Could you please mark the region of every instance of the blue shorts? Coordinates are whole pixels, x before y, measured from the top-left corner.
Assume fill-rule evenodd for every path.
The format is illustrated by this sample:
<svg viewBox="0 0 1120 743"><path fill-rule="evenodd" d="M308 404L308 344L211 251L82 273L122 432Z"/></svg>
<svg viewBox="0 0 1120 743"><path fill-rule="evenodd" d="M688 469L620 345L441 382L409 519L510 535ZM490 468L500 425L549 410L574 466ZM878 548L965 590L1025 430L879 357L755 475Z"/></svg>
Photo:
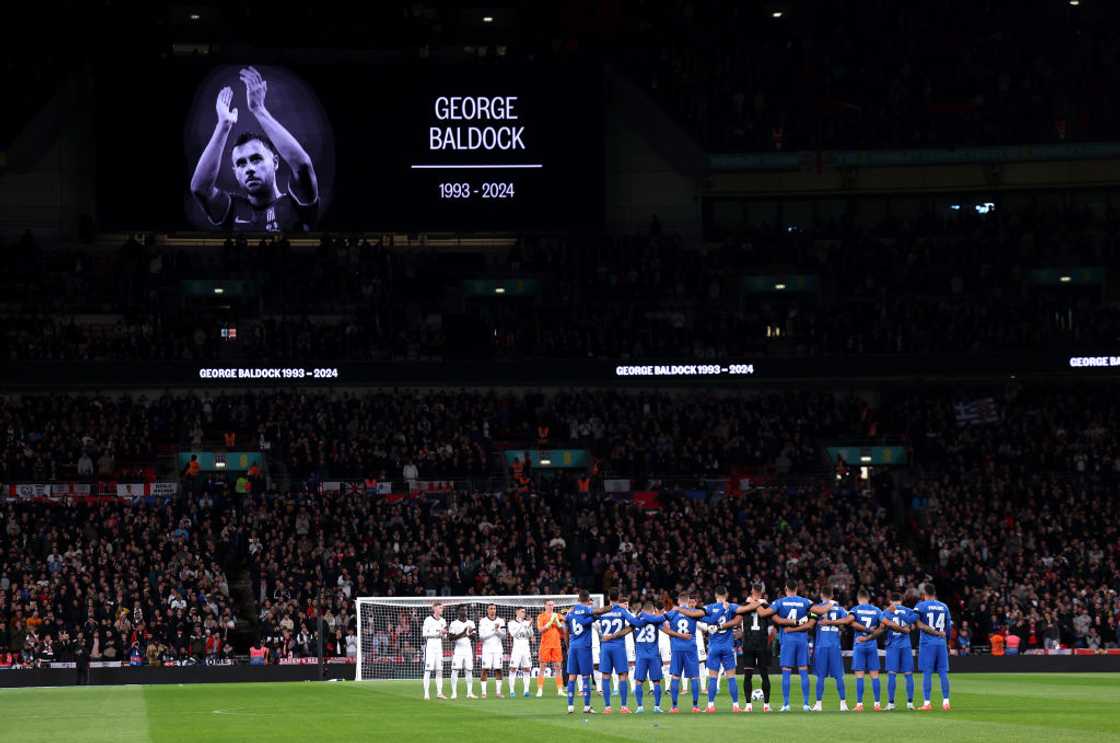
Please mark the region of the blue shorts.
<svg viewBox="0 0 1120 743"><path fill-rule="evenodd" d="M780 649L780 667L785 668L790 668L808 666L808 645L807 641L792 641L783 637Z"/></svg>
<svg viewBox="0 0 1120 743"><path fill-rule="evenodd" d="M842 678L844 673L843 659L842 658L840 646L828 646L815 648L815 674L820 677L825 677Z"/></svg>
<svg viewBox="0 0 1120 743"><path fill-rule="evenodd" d="M869 641L862 643L857 643L853 646L852 661L852 671L879 671L880 667L880 660L878 650L878 644L874 641Z"/></svg>
<svg viewBox="0 0 1120 743"><path fill-rule="evenodd" d="M709 647L706 663L707 669L717 671L721 669L731 672L734 672L736 665L736 660L734 648L730 647L722 648L713 648Z"/></svg>
<svg viewBox="0 0 1120 743"><path fill-rule="evenodd" d="M886 670L891 673L912 673L913 669L913 659L912 650L909 644L902 646L889 646L886 650Z"/></svg>
<svg viewBox="0 0 1120 743"><path fill-rule="evenodd" d="M949 672L949 660L947 646L943 644L941 645L933 645L919 646L918 659L918 666L921 671L925 673L931 673L944 671Z"/></svg>
<svg viewBox="0 0 1120 743"><path fill-rule="evenodd" d="M566 671L569 676L573 675L588 676L593 673L592 652L591 647L578 647L570 646L568 651Z"/></svg>
<svg viewBox="0 0 1120 743"><path fill-rule="evenodd" d="M609 645L602 645L600 651L599 672L605 675L615 673L620 675L629 673L629 668L625 644L623 641Z"/></svg>
<svg viewBox="0 0 1120 743"><path fill-rule="evenodd" d="M641 682L646 680L655 681L661 681L663 677L662 665L660 657L650 657L638 656L636 664L636 668L634 677L636 681Z"/></svg>
<svg viewBox="0 0 1120 743"><path fill-rule="evenodd" d="M670 675L676 677L697 678L699 675L699 664L697 651L695 646L688 650L671 650Z"/></svg>

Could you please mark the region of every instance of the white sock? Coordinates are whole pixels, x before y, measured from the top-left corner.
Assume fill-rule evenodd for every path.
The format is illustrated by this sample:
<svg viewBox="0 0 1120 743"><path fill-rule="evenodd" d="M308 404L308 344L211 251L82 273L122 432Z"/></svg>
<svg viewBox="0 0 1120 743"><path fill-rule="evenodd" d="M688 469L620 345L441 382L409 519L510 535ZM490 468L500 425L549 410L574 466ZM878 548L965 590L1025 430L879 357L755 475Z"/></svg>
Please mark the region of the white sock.
<svg viewBox="0 0 1120 743"><path fill-rule="evenodd" d="M456 696L457 692L458 670L452 668L450 676L451 696Z"/></svg>
<svg viewBox="0 0 1120 743"><path fill-rule="evenodd" d="M465 672L467 691L468 696L473 693L473 672L470 670L466 670Z"/></svg>
<svg viewBox="0 0 1120 743"><path fill-rule="evenodd" d="M507 676L509 684L509 689L512 695L516 693L516 688L517 670L512 668L508 670Z"/></svg>
<svg viewBox="0 0 1120 743"><path fill-rule="evenodd" d="M443 694L443 680L442 669L437 669L436 674L436 687L438 696Z"/></svg>
<svg viewBox="0 0 1120 743"><path fill-rule="evenodd" d="M424 687L424 693L425 697L430 696L430 686L431 674L429 670L425 670L423 675Z"/></svg>
<svg viewBox="0 0 1120 743"><path fill-rule="evenodd" d="M529 694L531 672L527 670L522 670L523 686L523 694Z"/></svg>
<svg viewBox="0 0 1120 743"><path fill-rule="evenodd" d="M502 693L502 688L503 682L501 678L497 678L496 681L496 695L501 697Z"/></svg>

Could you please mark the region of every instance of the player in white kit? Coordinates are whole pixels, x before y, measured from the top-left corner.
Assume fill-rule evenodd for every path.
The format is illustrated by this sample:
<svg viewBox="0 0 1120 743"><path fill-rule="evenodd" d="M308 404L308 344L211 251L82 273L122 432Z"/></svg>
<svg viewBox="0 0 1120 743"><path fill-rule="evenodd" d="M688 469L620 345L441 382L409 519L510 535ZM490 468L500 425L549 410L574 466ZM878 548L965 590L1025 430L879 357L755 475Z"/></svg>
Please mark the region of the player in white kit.
<svg viewBox="0 0 1120 743"><path fill-rule="evenodd" d="M482 643L481 698L487 698L487 684L489 672L493 672L496 679L496 696L502 696L502 677L504 646L503 639L506 635L505 620L497 615L497 608L495 604L490 604L487 608L487 614L478 621L478 635Z"/></svg>
<svg viewBox="0 0 1120 743"><path fill-rule="evenodd" d="M477 698L473 691L473 677L474 657L473 640L477 635L475 622L467 618L467 611L465 606L461 606L458 611L458 618L452 621L449 627L448 636L453 643L453 653L451 671L451 699L457 699L457 681L459 672L463 671L465 675L467 692L465 696L469 699Z"/></svg>
<svg viewBox="0 0 1120 743"><path fill-rule="evenodd" d="M628 681L631 693L633 693L636 686L636 653L633 633L625 636L624 641L629 671L628 676Z"/></svg>
<svg viewBox="0 0 1120 743"><path fill-rule="evenodd" d="M509 691L511 699L516 696L515 686L518 672L522 672L523 684L523 696L530 697L529 690L532 664L531 643L534 634L532 622L526 618L526 609L518 607L515 613L515 618L508 623L508 633L512 640L512 644L509 665Z"/></svg>
<svg viewBox="0 0 1120 743"><path fill-rule="evenodd" d="M425 641L424 700L430 699L430 688L431 674L435 672L437 695L437 699L446 699L443 693L443 679L442 675L443 655L443 639L447 634L447 621L442 617L442 604L432 604L431 615L425 618L422 628L422 635Z"/></svg>
<svg viewBox="0 0 1120 743"><path fill-rule="evenodd" d="M658 632L659 653L662 661L663 672L663 676L666 680L670 678L671 650L671 637L664 632Z"/></svg>

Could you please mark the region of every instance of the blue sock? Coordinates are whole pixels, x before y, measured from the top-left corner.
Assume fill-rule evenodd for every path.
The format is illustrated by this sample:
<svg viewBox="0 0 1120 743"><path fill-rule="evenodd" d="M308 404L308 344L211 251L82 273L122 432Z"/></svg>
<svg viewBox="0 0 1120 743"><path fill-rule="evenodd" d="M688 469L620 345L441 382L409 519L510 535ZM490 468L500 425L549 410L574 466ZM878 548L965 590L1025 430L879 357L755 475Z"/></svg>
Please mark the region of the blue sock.
<svg viewBox="0 0 1120 743"><path fill-rule="evenodd" d="M575 677L570 675L567 686L567 700L569 706L573 706L574 702L576 686Z"/></svg>
<svg viewBox="0 0 1120 743"><path fill-rule="evenodd" d="M619 681L619 685L620 707L627 707L629 699L629 681L620 677Z"/></svg>
<svg viewBox="0 0 1120 743"><path fill-rule="evenodd" d="M930 700L932 689L932 672L923 672L923 678L922 687L924 695L923 700L928 701Z"/></svg>
<svg viewBox="0 0 1120 743"><path fill-rule="evenodd" d="M949 698L950 694L950 685L948 673L946 670L939 670L941 691L943 699Z"/></svg>
<svg viewBox="0 0 1120 743"><path fill-rule="evenodd" d="M679 678L673 678L670 683L670 691L672 706L675 708L679 706L680 680Z"/></svg>
<svg viewBox="0 0 1120 743"><path fill-rule="evenodd" d="M644 683L637 683L634 690L636 704L639 708L643 706Z"/></svg>
<svg viewBox="0 0 1120 743"><path fill-rule="evenodd" d="M818 702L822 700L824 691L825 683L825 677L822 673L817 675L816 692L816 699Z"/></svg>
<svg viewBox="0 0 1120 743"><path fill-rule="evenodd" d="M602 685L604 702L605 707L611 707L611 680L609 674L603 673Z"/></svg>
<svg viewBox="0 0 1120 743"><path fill-rule="evenodd" d="M895 699L897 684L897 679L896 674L893 673L888 675L888 703L893 704Z"/></svg>
<svg viewBox="0 0 1120 743"><path fill-rule="evenodd" d="M803 703L806 705L810 704L810 679L807 669L799 670L800 675Z"/></svg>
<svg viewBox="0 0 1120 743"><path fill-rule="evenodd" d="M863 700L865 687L865 683L864 679L861 675L860 677L856 677L856 695L858 704L862 704Z"/></svg>
<svg viewBox="0 0 1120 743"><path fill-rule="evenodd" d="M707 687L707 698L709 704L714 704L717 691L717 679L709 675Z"/></svg>
<svg viewBox="0 0 1120 743"><path fill-rule="evenodd" d="M846 692L844 676L840 674L835 677L839 698L842 702L846 700Z"/></svg>
<svg viewBox="0 0 1120 743"><path fill-rule="evenodd" d="M699 707L700 683L700 677L695 677L691 679L690 688L692 693L693 707Z"/></svg>
<svg viewBox="0 0 1120 743"><path fill-rule="evenodd" d="M790 702L791 684L791 669L783 669L782 674L782 689L784 704L784 706L789 706Z"/></svg>
<svg viewBox="0 0 1120 743"><path fill-rule="evenodd" d="M733 704L738 704L739 699L738 686L738 679L734 676L729 676L727 680L728 684L728 690Z"/></svg>
<svg viewBox="0 0 1120 743"><path fill-rule="evenodd" d="M881 697L881 683L880 678L876 677L872 677L872 687L874 699L875 703L880 703Z"/></svg>
<svg viewBox="0 0 1120 743"><path fill-rule="evenodd" d="M905 674L905 684L908 704L913 702L915 685L912 674Z"/></svg>
<svg viewBox="0 0 1120 743"><path fill-rule="evenodd" d="M653 687L653 691L654 701L655 707L660 707L662 699L662 683L654 683ZM640 700L639 703L640 706Z"/></svg>
<svg viewBox="0 0 1120 743"><path fill-rule="evenodd" d="M590 707L592 694L592 675L584 675L583 691L584 707Z"/></svg>

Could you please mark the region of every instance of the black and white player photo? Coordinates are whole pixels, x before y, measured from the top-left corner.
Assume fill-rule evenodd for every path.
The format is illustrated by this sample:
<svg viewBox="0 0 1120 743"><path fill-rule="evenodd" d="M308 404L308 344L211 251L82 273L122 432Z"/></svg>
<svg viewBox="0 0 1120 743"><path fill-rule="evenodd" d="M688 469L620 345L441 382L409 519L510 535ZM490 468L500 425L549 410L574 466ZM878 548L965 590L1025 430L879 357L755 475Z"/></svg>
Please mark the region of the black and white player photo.
<svg viewBox="0 0 1120 743"><path fill-rule="evenodd" d="M254 66L248 66L239 71L240 87L223 86L217 94L214 105L216 116L213 132L198 158L190 183L190 192L214 228L226 231L297 233L315 229L320 207L319 183L312 157L296 137L272 113L267 104L268 82ZM244 105L256 124L247 130L243 128L230 145L231 134L239 120L242 87L244 92ZM223 189L220 184L221 170L230 167L238 189Z"/></svg>

